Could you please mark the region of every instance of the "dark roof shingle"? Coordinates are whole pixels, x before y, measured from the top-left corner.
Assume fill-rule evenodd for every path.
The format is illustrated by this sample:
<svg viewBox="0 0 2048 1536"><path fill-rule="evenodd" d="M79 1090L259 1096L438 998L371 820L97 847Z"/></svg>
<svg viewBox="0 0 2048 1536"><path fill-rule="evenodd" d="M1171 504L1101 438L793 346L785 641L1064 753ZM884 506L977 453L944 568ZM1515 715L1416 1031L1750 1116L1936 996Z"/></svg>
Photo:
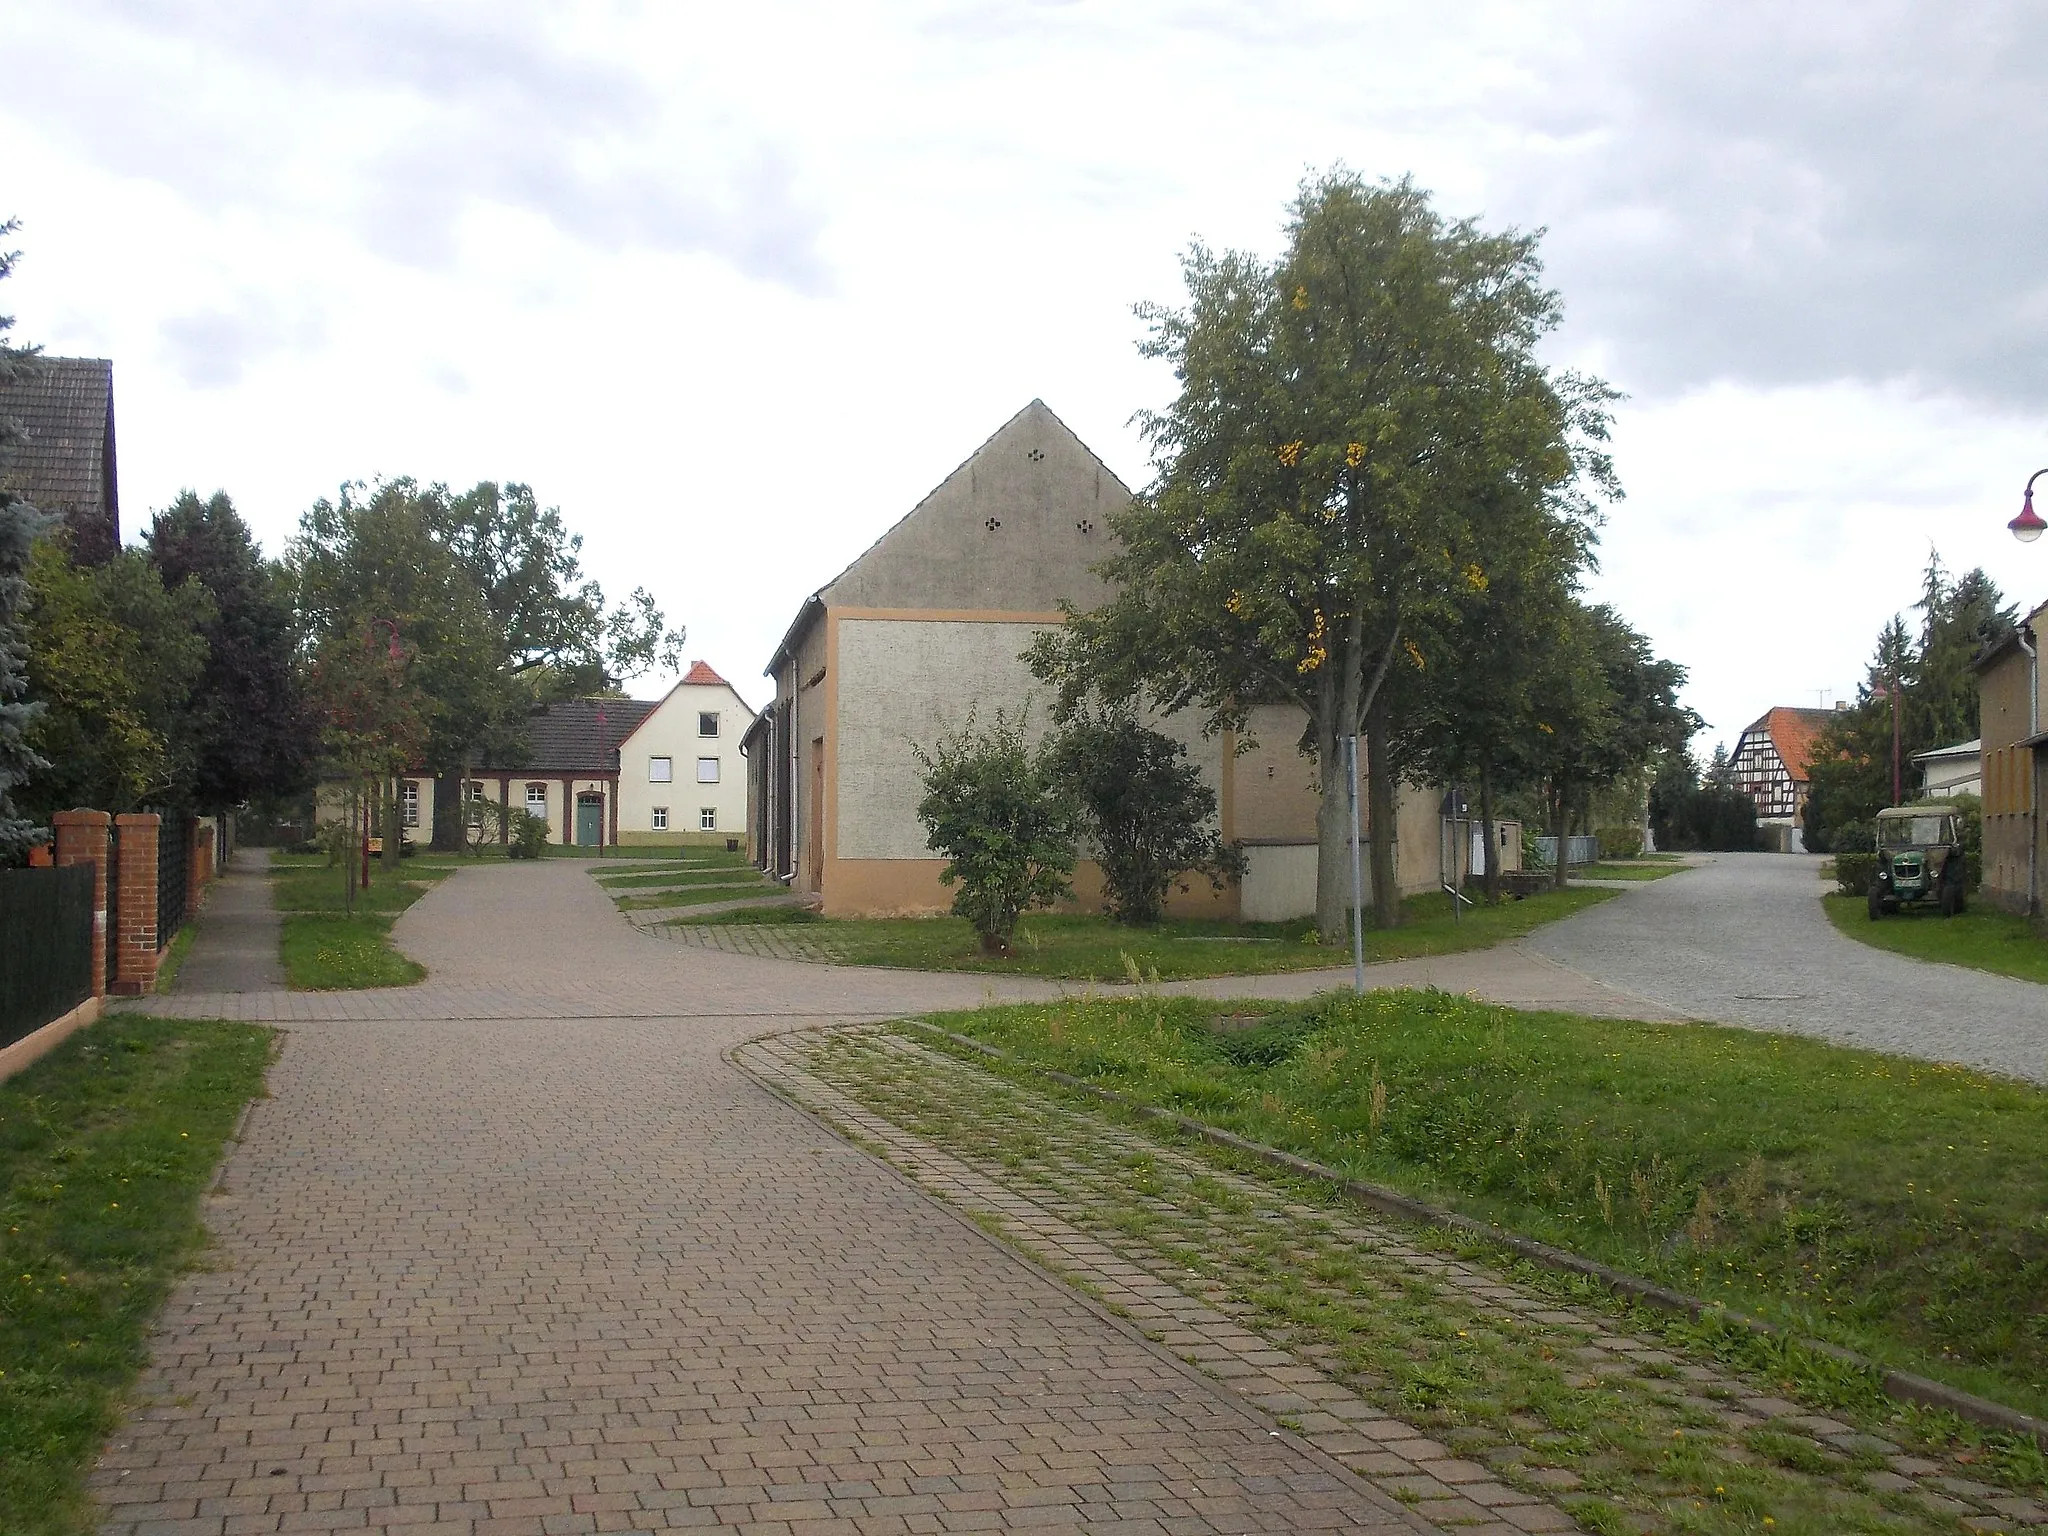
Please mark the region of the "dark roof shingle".
<svg viewBox="0 0 2048 1536"><path fill-rule="evenodd" d="M20 426L25 438L0 472L0 485L46 511L62 516L72 527L74 555L85 561L108 558L119 545L118 477L116 464L111 362L107 359L39 357L22 370L15 382L0 392L0 414Z"/></svg>
<svg viewBox="0 0 2048 1536"><path fill-rule="evenodd" d="M588 698L562 701L531 717L527 730L529 760L514 767L486 766L482 771L606 774L617 770L619 744L657 708L656 702L610 698Z"/></svg>

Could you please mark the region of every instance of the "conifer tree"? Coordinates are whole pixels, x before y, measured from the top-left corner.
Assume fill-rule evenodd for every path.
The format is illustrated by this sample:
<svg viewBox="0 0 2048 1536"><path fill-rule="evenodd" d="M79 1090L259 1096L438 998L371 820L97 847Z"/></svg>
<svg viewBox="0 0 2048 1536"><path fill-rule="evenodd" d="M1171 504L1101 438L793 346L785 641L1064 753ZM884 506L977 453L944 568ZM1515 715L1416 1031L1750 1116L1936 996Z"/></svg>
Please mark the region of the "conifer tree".
<svg viewBox="0 0 2048 1536"><path fill-rule="evenodd" d="M0 488L0 864L16 862L44 837L41 829L15 811L13 790L48 765L27 745L27 730L41 707L25 698L27 650L22 619L30 597L26 574L34 541L51 520L25 500ZM23 439L19 426L5 415L5 390L35 365L35 348L10 346L7 339L14 317L0 314L0 469L4 469ZM10 274L19 252L0 252L0 280ZM18 230L18 221L0 222L0 240Z"/></svg>

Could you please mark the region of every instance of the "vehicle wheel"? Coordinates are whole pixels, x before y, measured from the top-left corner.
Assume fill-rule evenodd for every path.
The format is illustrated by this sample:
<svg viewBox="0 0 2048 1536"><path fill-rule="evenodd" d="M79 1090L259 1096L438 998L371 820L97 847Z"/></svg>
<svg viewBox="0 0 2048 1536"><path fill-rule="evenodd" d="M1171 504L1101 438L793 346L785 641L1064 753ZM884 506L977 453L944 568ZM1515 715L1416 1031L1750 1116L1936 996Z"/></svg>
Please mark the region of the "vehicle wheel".
<svg viewBox="0 0 2048 1536"><path fill-rule="evenodd" d="M1874 921L1880 918L1883 913L1883 903L1881 893L1874 883L1868 892L1867 901L1869 918Z"/></svg>

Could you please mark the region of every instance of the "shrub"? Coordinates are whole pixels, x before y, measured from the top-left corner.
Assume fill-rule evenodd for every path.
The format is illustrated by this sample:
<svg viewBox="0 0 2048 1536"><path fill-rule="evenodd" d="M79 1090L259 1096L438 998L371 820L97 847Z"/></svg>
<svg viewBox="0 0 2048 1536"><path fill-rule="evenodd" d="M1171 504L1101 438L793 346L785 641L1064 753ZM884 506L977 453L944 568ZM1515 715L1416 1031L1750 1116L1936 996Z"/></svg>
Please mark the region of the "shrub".
<svg viewBox="0 0 2048 1536"><path fill-rule="evenodd" d="M1161 919L1168 888L1185 875L1202 875L1216 888L1242 875L1243 856L1212 828L1217 799L1178 741L1139 724L1130 712L1106 710L1098 715L1082 715L1046 744L1048 771L1085 814L1096 849L1110 912L1120 923L1154 925Z"/></svg>
<svg viewBox="0 0 2048 1536"><path fill-rule="evenodd" d="M1595 834L1601 856L1605 858L1636 858L1642 853L1642 829L1638 826L1617 825L1595 828Z"/></svg>
<svg viewBox="0 0 2048 1536"><path fill-rule="evenodd" d="M512 811L508 819L507 857L517 859L539 859L547 842L548 828L545 819L520 808Z"/></svg>
<svg viewBox="0 0 2048 1536"><path fill-rule="evenodd" d="M1837 888L1844 894L1855 896L1866 896L1876 868L1876 855L1874 851L1845 851L1834 854Z"/></svg>
<svg viewBox="0 0 2048 1536"><path fill-rule="evenodd" d="M1875 845L1875 823L1871 821L1851 821L1836 825L1829 830L1830 847L1836 852L1865 853L1873 852Z"/></svg>
<svg viewBox="0 0 2048 1536"><path fill-rule="evenodd" d="M1026 747L1024 717L1012 721L999 709L986 733L977 733L973 711L959 732L941 737L930 751L912 744L925 792L917 813L927 832L931 848L949 860L939 875L943 884L959 886L951 910L971 923L986 953L1007 954L1022 912L1069 896L1080 817L1075 806L1051 779L1044 755Z"/></svg>

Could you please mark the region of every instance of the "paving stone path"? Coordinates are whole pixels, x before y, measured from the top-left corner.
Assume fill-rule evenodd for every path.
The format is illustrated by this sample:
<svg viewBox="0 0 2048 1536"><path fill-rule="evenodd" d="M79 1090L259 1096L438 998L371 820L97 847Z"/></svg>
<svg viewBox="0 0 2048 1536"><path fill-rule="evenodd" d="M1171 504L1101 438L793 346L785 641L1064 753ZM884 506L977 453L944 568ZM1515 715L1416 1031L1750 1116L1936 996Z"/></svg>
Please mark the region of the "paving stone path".
<svg viewBox="0 0 2048 1536"><path fill-rule="evenodd" d="M280 917L274 906L269 876L270 852L267 848L237 848L231 854L222 875L213 885L195 922L193 940L174 981L173 994L238 994L281 990L286 984L279 952Z"/></svg>
<svg viewBox="0 0 2048 1536"><path fill-rule="evenodd" d="M719 1053L766 1028L981 1002L981 980L845 970L694 954L632 931L574 864L461 871L404 914L395 936L433 978L404 994L284 995L281 1053L205 1212L216 1250L166 1305L134 1416L109 1445L93 1481L109 1534L175 1536L410 1527L503 1536L706 1527L792 1534L1042 1528L1133 1531L1421 1530L1411 1515L1253 1407L1021 1259L739 1073ZM222 1012L264 1014L261 993L215 996ZM198 999L155 999L156 1011L187 1012Z"/></svg>

